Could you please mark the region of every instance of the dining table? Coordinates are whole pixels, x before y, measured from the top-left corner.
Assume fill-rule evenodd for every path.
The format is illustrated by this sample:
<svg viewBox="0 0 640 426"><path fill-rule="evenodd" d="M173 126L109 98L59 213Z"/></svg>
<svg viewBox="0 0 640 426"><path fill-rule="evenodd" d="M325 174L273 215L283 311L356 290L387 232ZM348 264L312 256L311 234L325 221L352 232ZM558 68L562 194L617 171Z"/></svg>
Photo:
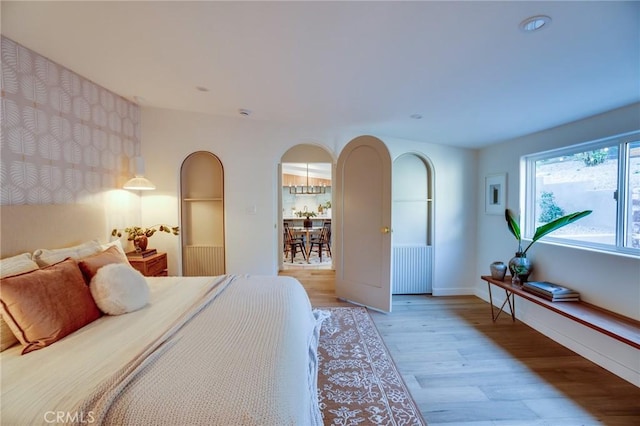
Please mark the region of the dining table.
<svg viewBox="0 0 640 426"><path fill-rule="evenodd" d="M311 251L311 246L310 242L312 236L318 235L319 236L323 228L322 226L308 227L296 226L298 227L290 227L291 232L295 236L300 236L300 235L304 237L305 249L306 251L307 263L311 263L309 259Z"/></svg>

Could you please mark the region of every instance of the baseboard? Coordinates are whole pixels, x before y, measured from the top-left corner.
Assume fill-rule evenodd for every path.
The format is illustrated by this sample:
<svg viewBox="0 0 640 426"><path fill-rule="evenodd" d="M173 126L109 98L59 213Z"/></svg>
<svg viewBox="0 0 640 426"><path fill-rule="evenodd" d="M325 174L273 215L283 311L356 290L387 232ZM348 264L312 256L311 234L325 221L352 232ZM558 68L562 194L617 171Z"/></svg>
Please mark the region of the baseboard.
<svg viewBox="0 0 640 426"><path fill-rule="evenodd" d="M436 288L432 288L432 296L449 296L472 295L477 295L473 288L464 287L462 288L448 288L442 289Z"/></svg>

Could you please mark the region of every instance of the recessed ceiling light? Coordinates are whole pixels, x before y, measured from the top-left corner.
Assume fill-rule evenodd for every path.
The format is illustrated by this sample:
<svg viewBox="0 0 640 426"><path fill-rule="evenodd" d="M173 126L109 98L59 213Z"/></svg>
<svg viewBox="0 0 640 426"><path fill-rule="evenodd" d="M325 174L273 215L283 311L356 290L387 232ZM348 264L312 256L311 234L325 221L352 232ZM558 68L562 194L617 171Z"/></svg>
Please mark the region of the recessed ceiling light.
<svg viewBox="0 0 640 426"><path fill-rule="evenodd" d="M536 15L538 16L533 16L526 19L521 22L519 26L522 31L527 32L533 32L541 29L550 24L551 20L550 16L542 15Z"/></svg>
<svg viewBox="0 0 640 426"><path fill-rule="evenodd" d="M410 116L411 119L421 119L424 117L420 114L416 113L412 114Z"/></svg>
<svg viewBox="0 0 640 426"><path fill-rule="evenodd" d="M240 115L245 116L249 116L251 113L251 111L247 109L239 109L238 112Z"/></svg>
<svg viewBox="0 0 640 426"><path fill-rule="evenodd" d="M201 86L196 86L196 90L203 92L208 92L209 90L208 88Z"/></svg>

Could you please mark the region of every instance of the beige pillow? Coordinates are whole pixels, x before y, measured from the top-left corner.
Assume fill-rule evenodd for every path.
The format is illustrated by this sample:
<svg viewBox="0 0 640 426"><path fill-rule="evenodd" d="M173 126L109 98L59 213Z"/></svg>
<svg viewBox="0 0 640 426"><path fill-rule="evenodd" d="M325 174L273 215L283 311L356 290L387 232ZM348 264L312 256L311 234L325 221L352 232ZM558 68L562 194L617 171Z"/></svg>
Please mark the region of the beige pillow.
<svg viewBox="0 0 640 426"><path fill-rule="evenodd" d="M33 252L33 260L41 267L51 265L59 262L69 257L77 260L102 251L100 243L96 240L92 240L75 246L55 249L39 249Z"/></svg>
<svg viewBox="0 0 640 426"><path fill-rule="evenodd" d="M116 246L113 246L102 252L94 254L88 257L81 259L78 264L84 276L86 284L89 284L94 276L100 268L106 265L116 263L121 263L129 266L129 264L126 256L120 252Z"/></svg>
<svg viewBox="0 0 640 426"><path fill-rule="evenodd" d="M0 278L27 272L38 269L38 265L32 258L31 253L22 253L22 254L0 260Z"/></svg>
<svg viewBox="0 0 640 426"><path fill-rule="evenodd" d="M30 253L25 253L0 260L0 278L32 271L38 269L38 265L33 261ZM5 321L0 316L0 352L18 343L17 339Z"/></svg>
<svg viewBox="0 0 640 426"><path fill-rule="evenodd" d="M0 302L4 319L23 346L23 354L46 347L93 321L99 318L101 314L94 301L75 260L69 258L59 263L27 273L0 279Z"/></svg>

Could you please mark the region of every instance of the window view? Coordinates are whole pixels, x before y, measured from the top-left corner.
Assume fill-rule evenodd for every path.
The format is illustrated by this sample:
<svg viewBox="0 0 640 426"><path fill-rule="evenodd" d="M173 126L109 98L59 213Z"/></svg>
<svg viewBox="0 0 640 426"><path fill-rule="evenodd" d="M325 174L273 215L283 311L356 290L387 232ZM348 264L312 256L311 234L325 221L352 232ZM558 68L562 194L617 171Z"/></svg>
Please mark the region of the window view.
<svg viewBox="0 0 640 426"><path fill-rule="evenodd" d="M535 228L567 214L584 210L593 210L592 214L549 235L553 239L561 239L574 245L594 247L614 251L629 251L640 254L640 134L635 133L635 138L617 138L527 157L528 187L525 226L529 238Z"/></svg>
<svg viewBox="0 0 640 426"><path fill-rule="evenodd" d="M626 231L625 246L640 249L640 140L632 143L628 144L628 158L626 179L628 184L626 197L628 201L626 210Z"/></svg>

